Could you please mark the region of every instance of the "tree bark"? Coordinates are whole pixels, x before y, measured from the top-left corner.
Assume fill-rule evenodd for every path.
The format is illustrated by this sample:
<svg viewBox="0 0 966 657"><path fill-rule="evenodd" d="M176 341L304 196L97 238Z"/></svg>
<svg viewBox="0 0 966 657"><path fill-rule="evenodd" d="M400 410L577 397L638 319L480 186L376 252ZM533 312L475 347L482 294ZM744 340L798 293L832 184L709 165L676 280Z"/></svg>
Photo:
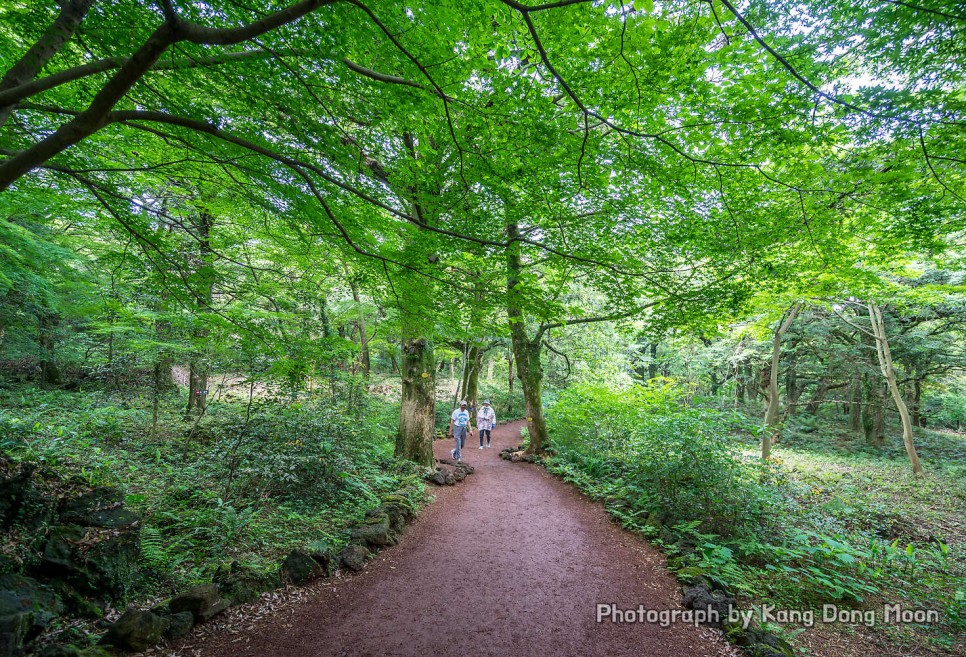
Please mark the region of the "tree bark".
<svg viewBox="0 0 966 657"><path fill-rule="evenodd" d="M830 386L830 381L828 376L823 376L819 381L811 400L808 402L807 407L808 412L813 415L817 415L821 405L824 401Z"/></svg>
<svg viewBox="0 0 966 657"><path fill-rule="evenodd" d="M432 291L423 279L415 280L411 274L403 277L397 286L401 317L401 369L402 393L399 430L396 438L395 455L427 467L434 466L433 439L435 434L436 364L433 343L433 325L422 310L428 301L430 305L434 304ZM414 186L407 189L408 199L414 215L427 224L431 223L432 212L422 207L418 188ZM415 262L426 262L426 254L423 246L418 240L408 241L404 249L407 258ZM403 141L413 161L417 160L417 139L408 132L403 134ZM439 189L432 189L429 193L434 198L439 196Z"/></svg>
<svg viewBox="0 0 966 657"><path fill-rule="evenodd" d="M466 391L465 398L469 400L480 401L477 399L479 390L479 376L483 361L484 351L481 347L477 346L470 347L468 362L465 391Z"/></svg>
<svg viewBox="0 0 966 657"><path fill-rule="evenodd" d="M197 304L198 314L209 311L213 298L215 273L210 239L214 221L213 216L206 211L200 211L194 226L198 247L198 255L192 264L195 269L195 277L198 281ZM208 390L208 377L207 348L196 349L189 364L189 387L186 413L186 417L203 413L206 407ZM210 332L201 326L192 331L197 344L203 344Z"/></svg>
<svg viewBox="0 0 966 657"><path fill-rule="evenodd" d="M38 317L39 340L38 341L41 348L42 358L40 362L41 370L41 385L46 386L58 386L62 384L62 376L55 357L56 336L55 331L61 320L56 313L45 309L41 311Z"/></svg>
<svg viewBox="0 0 966 657"><path fill-rule="evenodd" d="M766 429L762 435L762 459L769 459L773 439L780 439L779 434L780 430L779 413L780 405L778 383L780 350L782 339L801 309L801 302L792 306L784 319L777 328L773 338L773 345L768 391L769 389L769 401L765 419Z"/></svg>
<svg viewBox="0 0 966 657"><path fill-rule="evenodd" d="M924 472L915 447L912 430L912 426L907 406L899 390L895 373L889 344L881 311L875 303L871 302L868 305L868 310L876 343L877 354L881 370L885 378L900 416L903 430L903 441L914 473L923 474Z"/></svg>
<svg viewBox="0 0 966 657"><path fill-rule="evenodd" d="M93 0L69 0L61 2L61 10L56 18L40 37L17 62L9 69L0 82L0 91L11 89L33 80L51 58L62 49L65 43L71 38L91 7ZM0 107L0 129L4 126L16 106L13 104Z"/></svg>
<svg viewBox="0 0 966 657"><path fill-rule="evenodd" d="M885 390L873 380L867 380L865 384L865 391L866 403L864 404L861 418L862 426L866 441L871 446L877 449L884 448L885 436L884 405L885 401Z"/></svg>
<svg viewBox="0 0 966 657"><path fill-rule="evenodd" d="M350 279L349 283L352 296L357 308L356 326L359 332L360 342L359 362L364 376L368 377L370 373L371 365L370 355L364 313L362 308L358 285L355 281Z"/></svg>
<svg viewBox="0 0 966 657"><path fill-rule="evenodd" d="M522 299L517 288L520 281L522 266L519 240L519 226L515 223L509 223L506 230L511 245L507 248L507 310L511 339L511 345L516 366L517 375L521 383L525 402L527 423L530 439L528 453L540 454L547 439L547 431L542 406L542 385L543 371L541 361L543 332L539 332L534 340L529 337L526 330Z"/></svg>
<svg viewBox="0 0 966 657"><path fill-rule="evenodd" d="M435 431L435 366L432 342L421 335L420 327L403 320L403 331L401 367L402 379L402 398L400 416L400 424L395 446L396 456L428 467L434 464L432 444Z"/></svg>
<svg viewBox="0 0 966 657"><path fill-rule="evenodd" d="M921 388L922 378L916 377L913 382L913 395L911 411L912 417L912 422L913 426L920 427L924 426L920 413L921 399Z"/></svg>
<svg viewBox="0 0 966 657"><path fill-rule="evenodd" d="M863 385L862 376L857 373L853 375L849 388L849 402L847 406L849 415L848 423L848 427L851 432L858 434L863 429L862 414Z"/></svg>

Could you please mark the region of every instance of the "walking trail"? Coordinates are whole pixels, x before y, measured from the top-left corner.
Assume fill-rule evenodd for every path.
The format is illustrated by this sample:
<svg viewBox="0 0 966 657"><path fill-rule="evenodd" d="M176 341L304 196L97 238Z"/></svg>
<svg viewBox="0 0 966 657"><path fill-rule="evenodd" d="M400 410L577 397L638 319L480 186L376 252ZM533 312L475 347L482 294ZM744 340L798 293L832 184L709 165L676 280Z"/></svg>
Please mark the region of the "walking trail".
<svg viewBox="0 0 966 657"><path fill-rule="evenodd" d="M500 460L499 449L518 445L521 421L498 427L493 433L493 449L478 450L478 443L468 438L463 458L477 470L460 485L435 489L436 502L428 506L403 534L398 545L383 550L361 574L337 579L288 613L267 617L238 632L187 641L177 653L215 657L238 657L491 655L504 657L633 656L663 657L733 655L733 651L715 631L679 624L666 628L643 623L626 624L596 623L596 604L613 602L620 608L679 609L679 588L656 549L615 525L599 504L595 504L536 465ZM436 458L449 457L450 440L435 442Z"/></svg>

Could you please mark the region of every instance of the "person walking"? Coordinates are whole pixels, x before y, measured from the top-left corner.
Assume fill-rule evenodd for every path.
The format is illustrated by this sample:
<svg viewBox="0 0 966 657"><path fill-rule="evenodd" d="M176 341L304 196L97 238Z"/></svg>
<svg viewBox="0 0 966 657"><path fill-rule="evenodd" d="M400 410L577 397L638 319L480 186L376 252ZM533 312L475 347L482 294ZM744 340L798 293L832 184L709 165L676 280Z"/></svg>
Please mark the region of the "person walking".
<svg viewBox="0 0 966 657"><path fill-rule="evenodd" d="M470 414L467 409L467 402L464 400L459 403L459 408L455 409L451 415L450 427L455 443L455 447L451 452L452 457L459 463L461 460L461 451L464 446L470 422Z"/></svg>
<svg viewBox="0 0 966 657"><path fill-rule="evenodd" d="M486 447L490 449L491 433L496 423L495 412L488 400L484 400L477 414L476 419L480 442L480 449L483 449L484 443L484 432L486 435Z"/></svg>

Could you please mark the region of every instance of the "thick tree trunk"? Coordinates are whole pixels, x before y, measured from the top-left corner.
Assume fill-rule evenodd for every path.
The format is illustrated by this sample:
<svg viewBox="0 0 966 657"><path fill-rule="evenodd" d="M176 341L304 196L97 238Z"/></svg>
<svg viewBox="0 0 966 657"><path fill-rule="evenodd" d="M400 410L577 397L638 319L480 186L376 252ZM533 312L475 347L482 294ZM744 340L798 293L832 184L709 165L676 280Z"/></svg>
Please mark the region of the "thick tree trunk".
<svg viewBox="0 0 966 657"><path fill-rule="evenodd" d="M907 407L899 391L889 344L881 311L875 304L870 302L868 306L868 310L876 343L877 354L881 370L885 378L900 416L903 429L903 441L914 473L922 475L924 471L920 462L914 443L911 421Z"/></svg>
<svg viewBox="0 0 966 657"><path fill-rule="evenodd" d="M402 395L399 430L396 440L395 455L428 467L434 465L434 459L432 446L435 430L435 366L432 342L424 337L411 335L415 332L404 322L403 332L401 368L402 378Z"/></svg>
<svg viewBox="0 0 966 657"><path fill-rule="evenodd" d="M780 440L779 431L780 433L779 411L780 407L778 382L780 349L783 337L800 311L801 303L797 303L792 306L787 315L777 328L773 338L772 360L770 369L769 386L769 401L765 419L766 429L762 435L762 459L769 459L772 442Z"/></svg>
<svg viewBox="0 0 966 657"><path fill-rule="evenodd" d="M488 384L493 384L494 372L495 360L493 357L489 357L487 364L487 369L486 380Z"/></svg>
<svg viewBox="0 0 966 657"><path fill-rule="evenodd" d="M510 243L507 253L507 310L511 339L511 344L518 377L521 383L526 407L526 418L530 437L529 452L536 454L541 453L547 440L547 431L542 406L542 383L543 373L541 361L542 341L542 333L538 332L536 338L530 339L526 331L522 300L517 289L520 279L522 268L520 252L518 224L512 223L507 225L507 233Z"/></svg>

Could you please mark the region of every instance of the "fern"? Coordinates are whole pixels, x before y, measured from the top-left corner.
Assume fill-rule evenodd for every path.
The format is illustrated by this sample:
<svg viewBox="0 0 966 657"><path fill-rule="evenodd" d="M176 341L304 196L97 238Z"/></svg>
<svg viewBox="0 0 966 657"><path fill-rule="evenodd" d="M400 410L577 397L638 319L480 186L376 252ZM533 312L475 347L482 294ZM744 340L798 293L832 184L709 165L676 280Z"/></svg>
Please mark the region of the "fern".
<svg viewBox="0 0 966 657"><path fill-rule="evenodd" d="M156 528L146 526L141 529L140 538L141 560L144 565L150 568L160 569L169 563L170 557L163 542L160 530Z"/></svg>

